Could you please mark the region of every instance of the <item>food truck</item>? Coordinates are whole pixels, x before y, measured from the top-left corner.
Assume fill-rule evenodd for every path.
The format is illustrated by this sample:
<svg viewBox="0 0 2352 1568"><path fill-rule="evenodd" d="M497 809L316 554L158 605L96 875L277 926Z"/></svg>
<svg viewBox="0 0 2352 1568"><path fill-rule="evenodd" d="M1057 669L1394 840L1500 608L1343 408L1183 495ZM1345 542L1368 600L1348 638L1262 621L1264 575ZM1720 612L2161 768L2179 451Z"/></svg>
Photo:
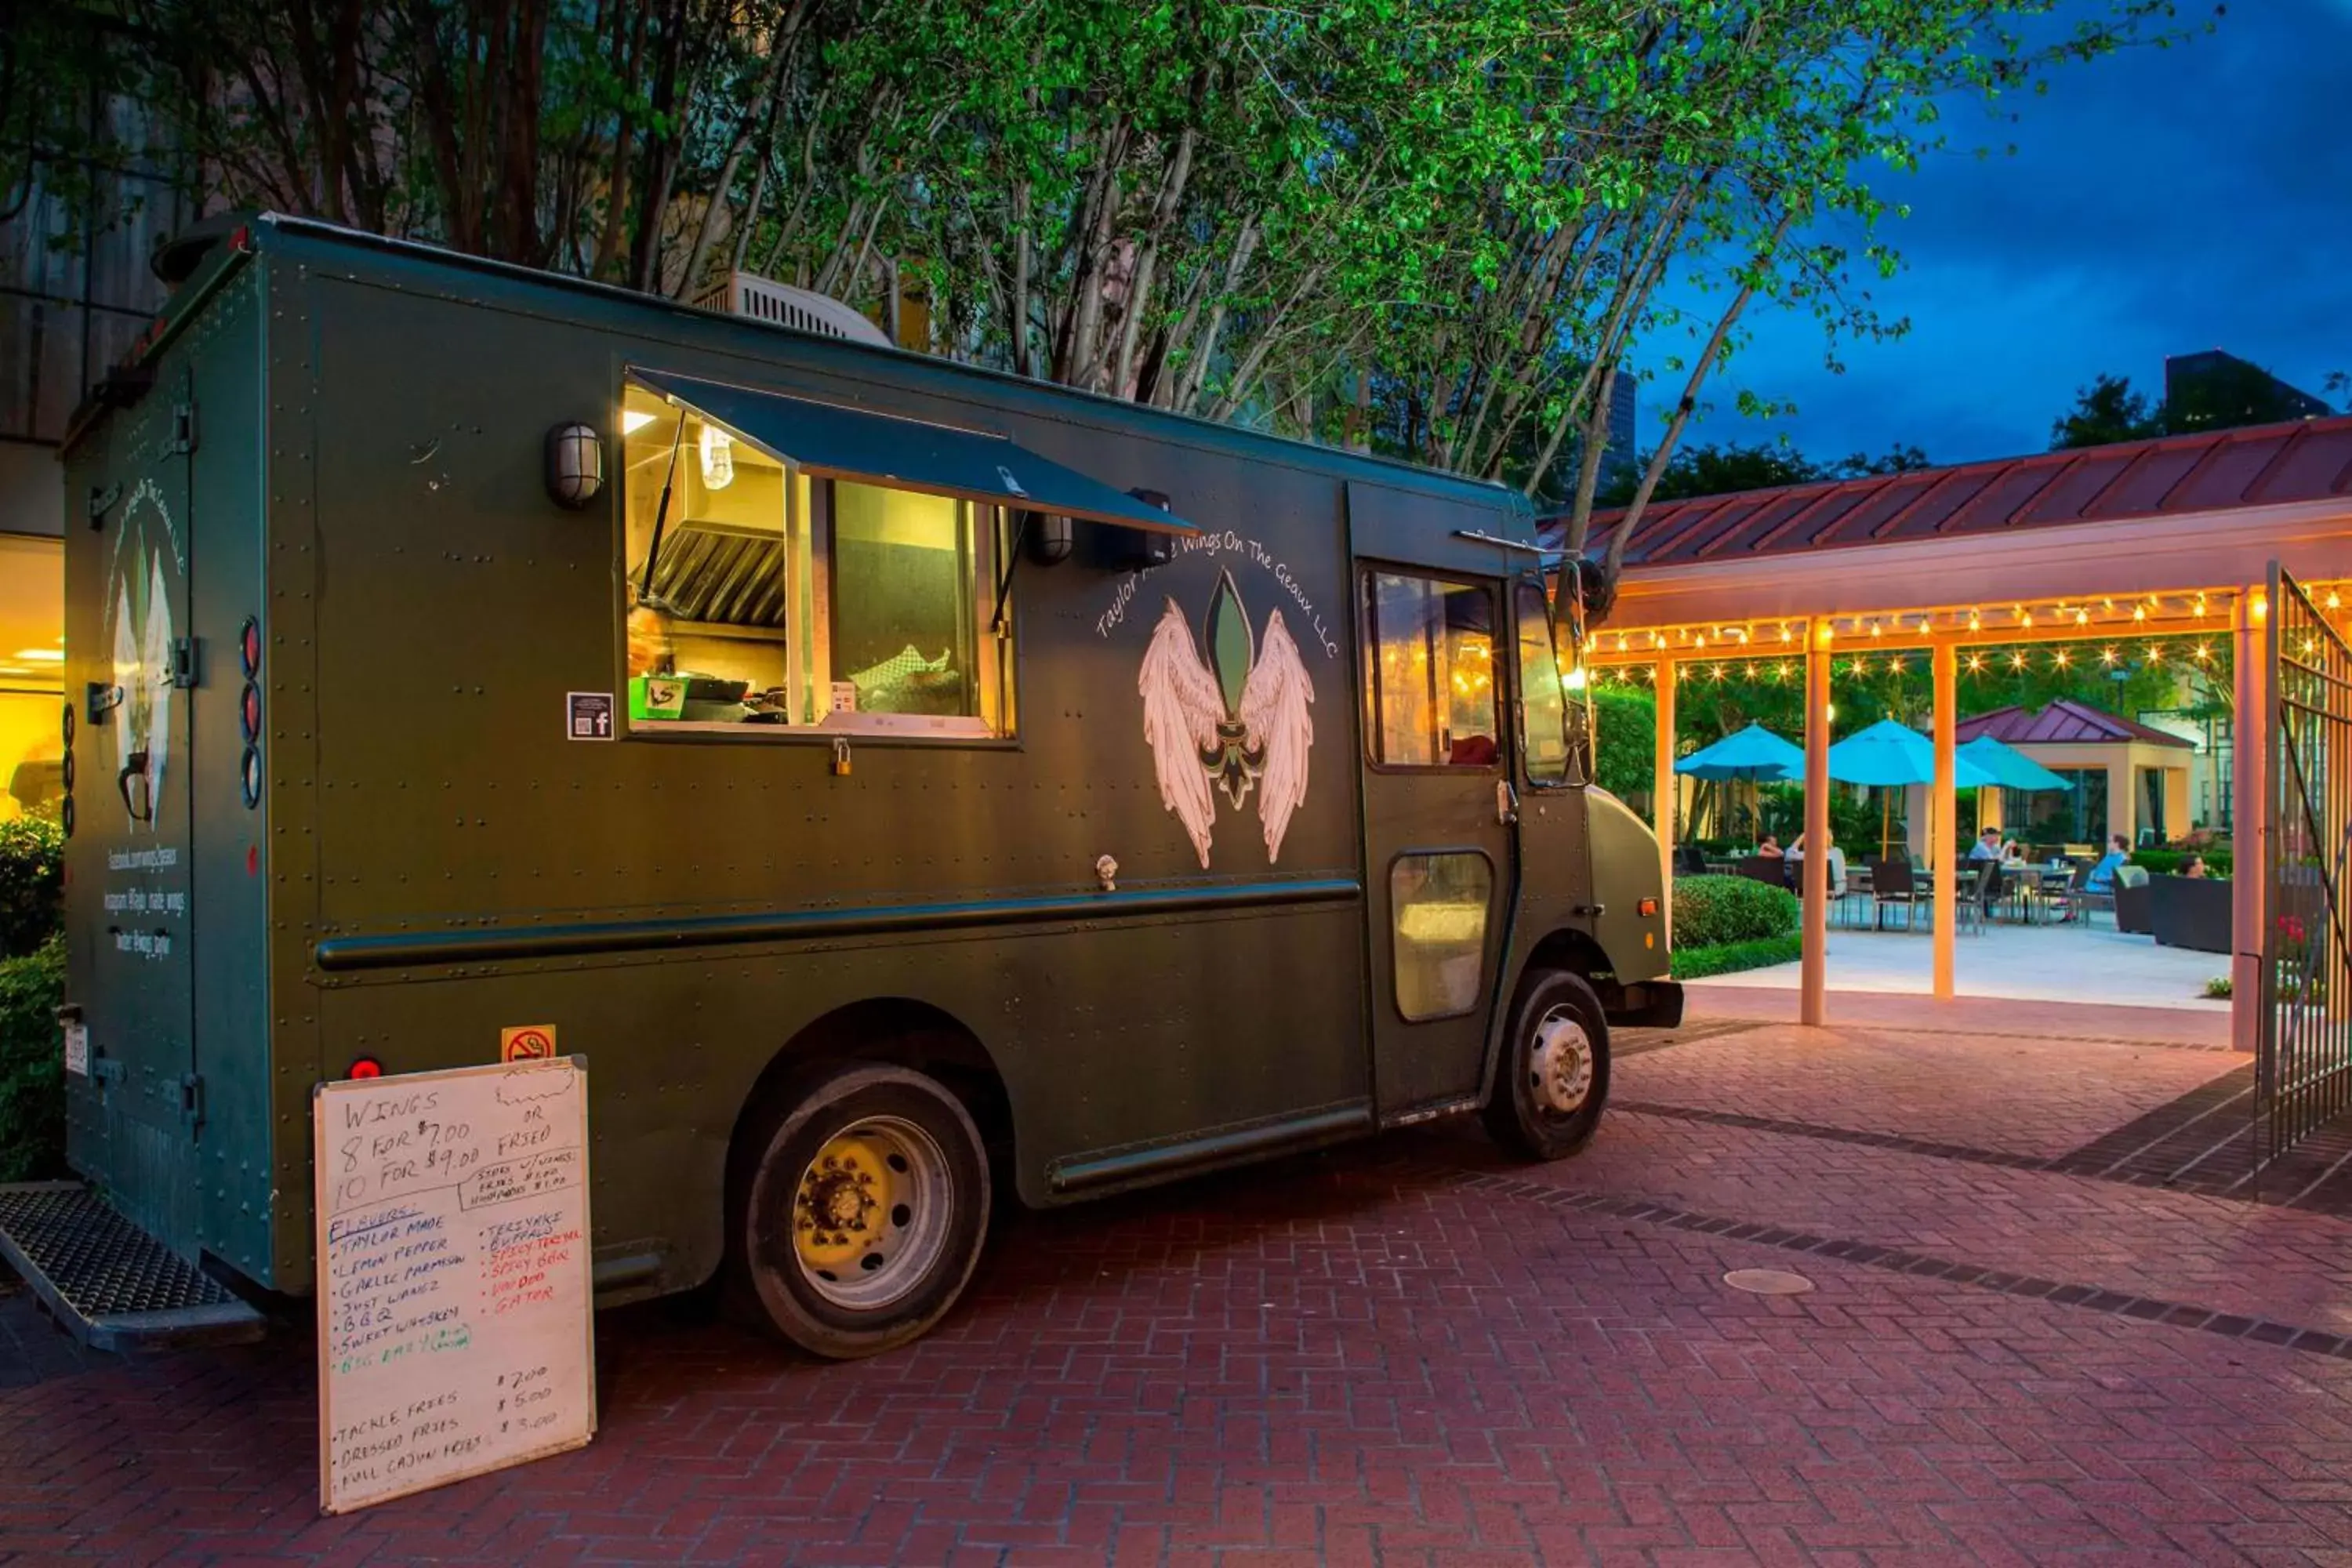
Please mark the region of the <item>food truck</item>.
<svg viewBox="0 0 2352 1568"><path fill-rule="evenodd" d="M66 448L69 1158L109 1217L202 1277L262 1300L314 1290L310 1094L320 1081L564 1054L588 1064L594 1277L601 1304L719 1282L787 1340L828 1358L884 1351L936 1323L971 1278L993 1205L1055 1205L1473 1110L1520 1155L1562 1157L1590 1139L1607 1099L1611 1026L1675 1023L1656 844L1634 814L1590 783L1590 736L1567 595L1551 594L1523 498L1502 487L306 221L260 216L196 247L165 313L92 399Z"/></svg>

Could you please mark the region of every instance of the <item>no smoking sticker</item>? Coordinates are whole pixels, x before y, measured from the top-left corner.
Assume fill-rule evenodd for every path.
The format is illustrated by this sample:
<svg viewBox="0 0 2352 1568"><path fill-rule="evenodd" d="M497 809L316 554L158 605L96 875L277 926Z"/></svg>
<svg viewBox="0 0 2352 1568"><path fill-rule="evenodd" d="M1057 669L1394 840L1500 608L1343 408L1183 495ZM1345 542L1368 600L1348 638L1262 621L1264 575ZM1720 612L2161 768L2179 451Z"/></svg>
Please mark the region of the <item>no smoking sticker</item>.
<svg viewBox="0 0 2352 1568"><path fill-rule="evenodd" d="M556 1056L556 1026L549 1025L506 1027L500 1031L500 1060L505 1063L551 1058Z"/></svg>

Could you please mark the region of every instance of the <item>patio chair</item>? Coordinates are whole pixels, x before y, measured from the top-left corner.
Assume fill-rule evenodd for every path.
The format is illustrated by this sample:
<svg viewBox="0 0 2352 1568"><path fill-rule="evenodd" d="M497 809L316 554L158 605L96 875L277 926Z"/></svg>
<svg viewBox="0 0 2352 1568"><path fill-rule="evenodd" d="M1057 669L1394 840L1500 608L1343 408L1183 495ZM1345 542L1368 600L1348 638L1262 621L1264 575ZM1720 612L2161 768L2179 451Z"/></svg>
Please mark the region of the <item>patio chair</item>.
<svg viewBox="0 0 2352 1568"><path fill-rule="evenodd" d="M2117 868L2112 899L2117 932L2153 935L2153 889L2145 868L2137 866L2128 865Z"/></svg>
<svg viewBox="0 0 2352 1568"><path fill-rule="evenodd" d="M1998 867L1980 864L1966 864L1954 870L1955 931L1964 931L1972 929L1979 935L1984 931L1985 911L1982 880L1988 876L1998 877Z"/></svg>
<svg viewBox="0 0 2352 1568"><path fill-rule="evenodd" d="M2088 865L2077 863L2070 880L2054 885L2045 879L2036 890L2038 904L2044 913L2057 913L2061 920L2073 920L2076 914L2086 910L2088 896L2085 891L2091 868Z"/></svg>
<svg viewBox="0 0 2352 1568"><path fill-rule="evenodd" d="M1986 861L1977 865L1980 877L1976 898L1980 929L1983 922L1990 919L1995 907L2003 899L2008 880L1999 861Z"/></svg>
<svg viewBox="0 0 2352 1568"><path fill-rule="evenodd" d="M1697 847L1690 845L1676 846L1673 853L1673 863L1675 873L1679 876L1697 876L1706 874L1707 868L1703 853Z"/></svg>
<svg viewBox="0 0 2352 1568"><path fill-rule="evenodd" d="M2195 879L2167 876L2149 879L2151 934L2158 944L2211 953L2228 953L2232 948L2232 909L2230 882L2216 879Z"/></svg>
<svg viewBox="0 0 2352 1568"><path fill-rule="evenodd" d="M1758 856L1748 856L1740 860L1736 868L1738 876L1786 889L1790 885L1789 863L1785 858Z"/></svg>
<svg viewBox="0 0 2352 1568"><path fill-rule="evenodd" d="M1905 911L1905 930L1914 930L1915 913L1918 901L1918 890L1912 868L1907 861L1874 858L1867 862L1871 877L1874 921L1874 929L1884 930L1887 910L1897 906Z"/></svg>

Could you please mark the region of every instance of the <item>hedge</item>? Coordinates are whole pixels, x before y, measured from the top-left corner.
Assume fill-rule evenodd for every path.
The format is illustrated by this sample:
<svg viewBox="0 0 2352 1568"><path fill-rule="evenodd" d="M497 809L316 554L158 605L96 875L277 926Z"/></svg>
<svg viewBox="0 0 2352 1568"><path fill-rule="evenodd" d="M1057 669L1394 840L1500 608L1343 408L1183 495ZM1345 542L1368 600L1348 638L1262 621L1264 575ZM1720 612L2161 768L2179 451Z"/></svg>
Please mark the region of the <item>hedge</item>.
<svg viewBox="0 0 2352 1568"><path fill-rule="evenodd" d="M65 965L62 936L55 935L32 953L0 961L0 1183L43 1179L64 1173L64 1092L62 1043L56 1014L63 999Z"/></svg>
<svg viewBox="0 0 2352 1568"><path fill-rule="evenodd" d="M1674 950L1670 971L1676 980L1690 980L1783 963L1801 956L1801 933L1792 931L1779 935L1703 947Z"/></svg>
<svg viewBox="0 0 2352 1568"><path fill-rule="evenodd" d="M62 928L63 867L63 832L57 821L29 815L0 822L0 960L32 953Z"/></svg>
<svg viewBox="0 0 2352 1568"><path fill-rule="evenodd" d="M2136 851L2130 856L2130 863L2143 867L2152 875L2176 875L2186 862L2195 856L2202 855L2208 874L2220 879L2230 876L2233 861L2231 850L2218 849L2200 851L2181 850L2144 849Z"/></svg>
<svg viewBox="0 0 2352 1568"><path fill-rule="evenodd" d="M1791 934L1800 927L1801 905L1790 891L1746 878L1721 876L1676 877L1673 886L1670 947L1676 951L1714 947Z"/></svg>

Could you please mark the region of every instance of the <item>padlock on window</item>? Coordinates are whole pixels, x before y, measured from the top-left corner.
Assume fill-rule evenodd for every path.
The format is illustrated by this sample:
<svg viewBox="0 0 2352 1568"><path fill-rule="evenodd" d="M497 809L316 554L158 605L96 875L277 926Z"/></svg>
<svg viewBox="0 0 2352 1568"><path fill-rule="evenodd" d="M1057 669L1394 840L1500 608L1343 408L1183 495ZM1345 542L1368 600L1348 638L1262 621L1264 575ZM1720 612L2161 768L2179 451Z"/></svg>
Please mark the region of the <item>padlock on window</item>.
<svg viewBox="0 0 2352 1568"><path fill-rule="evenodd" d="M834 776L840 777L849 776L851 771L851 753L848 739L837 736L834 741L831 771Z"/></svg>

